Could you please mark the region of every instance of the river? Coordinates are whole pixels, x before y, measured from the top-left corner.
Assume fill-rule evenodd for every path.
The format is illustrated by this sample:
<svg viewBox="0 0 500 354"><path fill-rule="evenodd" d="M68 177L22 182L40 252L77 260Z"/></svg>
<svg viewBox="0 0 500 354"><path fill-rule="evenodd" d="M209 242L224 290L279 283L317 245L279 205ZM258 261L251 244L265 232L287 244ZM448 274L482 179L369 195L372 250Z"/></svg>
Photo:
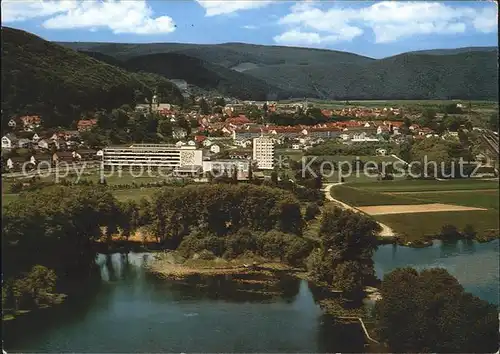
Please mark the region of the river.
<svg viewBox="0 0 500 354"><path fill-rule="evenodd" d="M151 255L129 252L128 256L115 254L109 256L99 255L97 261L101 271L101 281L95 286L90 286L78 297L72 298L62 305L9 322L5 346L9 352L363 352L363 336L358 325L343 325L336 323L332 317L324 315L316 303L307 282L289 277L281 279L275 287L278 292L271 294L262 294L256 286L243 289L226 278L197 279L193 282L182 283L158 279L142 267ZM381 246L374 256L376 272L380 276L396 267L411 266L419 269L435 266L444 267L457 277L467 291L498 305L498 240L486 244L466 243L443 244L437 241L432 247L417 249L388 245Z"/></svg>
<svg viewBox="0 0 500 354"><path fill-rule="evenodd" d="M499 239L486 243L479 243L472 241L460 241L450 242L434 241L432 246L424 248L414 248L392 245L381 245L374 256L376 274L380 278L385 274L396 268L408 266L419 270L432 267L439 267L447 269L449 273L456 277L465 290L493 304L499 305L499 276L500 272L499 259Z"/></svg>

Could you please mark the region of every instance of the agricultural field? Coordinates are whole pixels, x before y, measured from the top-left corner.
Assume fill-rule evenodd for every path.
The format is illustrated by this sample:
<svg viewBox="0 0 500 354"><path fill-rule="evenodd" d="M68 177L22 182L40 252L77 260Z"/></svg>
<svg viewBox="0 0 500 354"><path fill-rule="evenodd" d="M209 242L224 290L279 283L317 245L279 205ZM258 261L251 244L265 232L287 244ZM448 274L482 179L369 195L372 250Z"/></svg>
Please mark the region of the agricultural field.
<svg viewBox="0 0 500 354"><path fill-rule="evenodd" d="M351 184L335 186L331 189L331 194L333 198L343 201L345 203L355 207L385 205L400 205L423 204L422 200L410 197L382 193L365 189L351 187ZM371 183L376 184L376 181Z"/></svg>
<svg viewBox="0 0 500 354"><path fill-rule="evenodd" d="M412 213L406 214L395 214L379 215L373 216L376 220L390 226L396 233L402 237L405 242L421 240L437 236L440 232L443 225L448 224L456 226L460 232L468 224L473 226L478 235L483 237L489 235L498 236L499 231L498 218L498 210L488 210L486 211L467 211L445 212Z"/></svg>
<svg viewBox="0 0 500 354"><path fill-rule="evenodd" d="M455 180L445 180L441 181L435 180L411 180L389 181L378 181L375 183L357 183L349 184L350 187L377 192L429 192L438 191L477 190L499 190L498 181L492 180L457 179Z"/></svg>
<svg viewBox="0 0 500 354"><path fill-rule="evenodd" d="M405 180L401 181L385 181L350 183L334 186L331 190L332 197L372 214L375 219L387 225L406 241L415 241L438 235L443 225L450 224L461 230L468 224L472 225L480 237L498 236L499 230L498 214L499 210L499 190L497 181L477 180L452 180L448 181L418 180ZM473 208L480 208L486 210L470 210ZM453 209L463 209L459 211L449 211Z"/></svg>

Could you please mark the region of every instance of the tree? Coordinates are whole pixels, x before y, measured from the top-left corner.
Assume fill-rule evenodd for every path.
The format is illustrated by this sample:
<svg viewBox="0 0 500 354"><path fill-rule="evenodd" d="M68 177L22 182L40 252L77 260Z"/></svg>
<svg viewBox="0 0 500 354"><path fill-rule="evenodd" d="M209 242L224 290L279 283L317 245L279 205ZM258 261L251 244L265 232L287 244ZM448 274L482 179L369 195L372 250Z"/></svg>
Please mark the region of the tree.
<svg viewBox="0 0 500 354"><path fill-rule="evenodd" d="M200 113L205 115L210 114L210 108L207 102L204 98L201 98L199 102L200 109Z"/></svg>
<svg viewBox="0 0 500 354"><path fill-rule="evenodd" d="M499 119L498 112L491 114L489 121L489 125L490 129L494 131L498 131L499 129Z"/></svg>
<svg viewBox="0 0 500 354"><path fill-rule="evenodd" d="M424 270L419 273L413 268L404 268L395 270L384 276L381 289L382 299L375 304L376 327L380 338L389 345L391 352L433 352L444 353L457 352L488 353L495 352L498 348L498 314L496 306L488 303L466 292L456 279L445 270L439 268Z"/></svg>
<svg viewBox="0 0 500 354"><path fill-rule="evenodd" d="M465 237L469 239L473 239L476 235L477 233L474 228L471 224L466 224L464 228L462 233Z"/></svg>
<svg viewBox="0 0 500 354"><path fill-rule="evenodd" d="M222 97L217 97L214 102L215 107L216 106L225 107L226 103L224 98Z"/></svg>
<svg viewBox="0 0 500 354"><path fill-rule="evenodd" d="M309 203L306 208L305 215L304 217L306 221L312 220L313 219L320 213L320 209L318 205L315 203Z"/></svg>
<svg viewBox="0 0 500 354"><path fill-rule="evenodd" d="M319 236L321 240L320 254L314 262L312 273L316 279L338 287L342 290L345 296L359 298L362 287L368 282L373 281L374 273L372 256L377 247L377 239L375 234L381 227L371 218L335 207L324 212L321 221Z"/></svg>
<svg viewBox="0 0 500 354"><path fill-rule="evenodd" d="M271 174L271 181L273 185L277 185L278 183L278 173L276 171L272 171Z"/></svg>
<svg viewBox="0 0 500 354"><path fill-rule="evenodd" d="M171 123L169 122L171 121L164 119L166 120L161 120L159 124L158 125L158 133L160 133L163 137L168 138L172 137L173 128Z"/></svg>
<svg viewBox="0 0 500 354"><path fill-rule="evenodd" d="M440 234L443 239L448 240L452 240L456 239L460 237L460 234L456 226L449 224L447 224L442 226L441 232Z"/></svg>

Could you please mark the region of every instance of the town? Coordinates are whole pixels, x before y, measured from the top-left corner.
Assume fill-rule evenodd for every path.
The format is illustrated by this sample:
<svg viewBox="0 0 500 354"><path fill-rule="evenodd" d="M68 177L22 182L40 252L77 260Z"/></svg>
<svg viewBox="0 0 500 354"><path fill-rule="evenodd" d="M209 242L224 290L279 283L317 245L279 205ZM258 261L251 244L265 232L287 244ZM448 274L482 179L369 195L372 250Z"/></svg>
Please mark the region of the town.
<svg viewBox="0 0 500 354"><path fill-rule="evenodd" d="M2 341L6 352L83 352L362 353L499 353L499 155L497 5L486 2L456 4L452 2L326 2L224 1L154 2L150 0L78 1L2 1L2 108L1 112L2 229Z"/></svg>
<svg viewBox="0 0 500 354"><path fill-rule="evenodd" d="M20 171L22 165L27 163L32 170L42 161L49 161L53 167L59 162L102 161L104 166L121 166L138 165L170 168L175 175L186 177L201 177L222 166L228 170L244 162L258 171L274 170L276 157L279 153L306 154L309 149L331 141L346 145L372 146L372 154L384 156L389 152L385 145L401 145L411 141L434 138L456 141L481 128L473 127L470 120L455 116L450 119L446 111L464 113L462 103L449 103L443 112L435 112L410 110L406 113L399 107L350 107L339 109L322 109L314 107L313 103L302 102L287 104L272 102L257 103L249 101L232 103L236 100L217 98L210 103L203 97L194 100L193 106L187 111L168 103L161 103L156 95L150 104L138 104L134 109L127 107L119 113L110 113L127 115L127 120L152 119L161 138L150 139L151 143L132 141L130 145L120 144L105 145L105 141L96 141L95 136L103 130L98 118L88 118L77 121L74 130L55 128L45 128L39 116L12 117L8 122L7 133L2 136L2 172ZM238 175L239 180L248 178L248 167L243 167ZM474 156L475 161L485 161L488 154L483 151ZM279 125L272 122L286 120L289 125ZM492 177L497 173L494 165L490 165ZM436 120L441 120L441 124L436 127ZM429 114L436 119L429 119Z"/></svg>

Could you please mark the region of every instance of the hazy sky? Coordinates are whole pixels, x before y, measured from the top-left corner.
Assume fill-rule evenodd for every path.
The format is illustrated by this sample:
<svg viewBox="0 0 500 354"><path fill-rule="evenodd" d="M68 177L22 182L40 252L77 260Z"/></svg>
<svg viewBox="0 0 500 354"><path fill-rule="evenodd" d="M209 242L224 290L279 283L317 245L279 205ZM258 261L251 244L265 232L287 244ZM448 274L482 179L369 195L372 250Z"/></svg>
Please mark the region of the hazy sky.
<svg viewBox="0 0 500 354"><path fill-rule="evenodd" d="M61 41L146 42L174 42L207 43L239 42L323 48L353 52L378 58L413 50L475 46L497 46L497 4L489 1L454 1L438 2L416 1L385 1L381 2L365 1L261 1L141 0L78 0L46 1L2 0L2 25L23 29L36 34L48 40Z"/></svg>

